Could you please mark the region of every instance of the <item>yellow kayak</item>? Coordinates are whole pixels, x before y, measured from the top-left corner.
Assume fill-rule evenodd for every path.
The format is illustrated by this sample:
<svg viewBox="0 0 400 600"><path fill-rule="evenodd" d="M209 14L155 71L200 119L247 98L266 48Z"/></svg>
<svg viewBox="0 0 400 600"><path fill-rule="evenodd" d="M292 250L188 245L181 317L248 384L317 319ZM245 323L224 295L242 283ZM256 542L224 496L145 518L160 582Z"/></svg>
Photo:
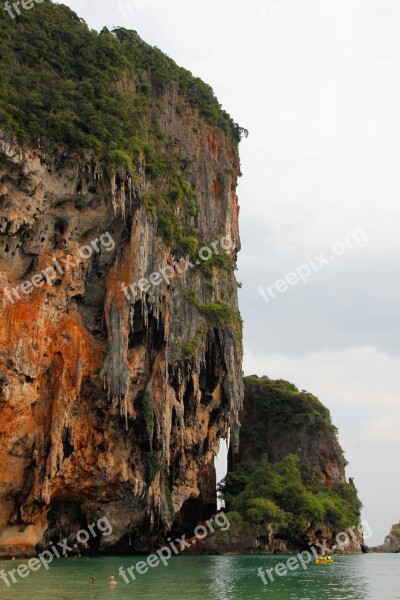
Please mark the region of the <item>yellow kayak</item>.
<svg viewBox="0 0 400 600"><path fill-rule="evenodd" d="M319 558L315 560L316 564L332 564L335 562L331 559L327 559Z"/></svg>

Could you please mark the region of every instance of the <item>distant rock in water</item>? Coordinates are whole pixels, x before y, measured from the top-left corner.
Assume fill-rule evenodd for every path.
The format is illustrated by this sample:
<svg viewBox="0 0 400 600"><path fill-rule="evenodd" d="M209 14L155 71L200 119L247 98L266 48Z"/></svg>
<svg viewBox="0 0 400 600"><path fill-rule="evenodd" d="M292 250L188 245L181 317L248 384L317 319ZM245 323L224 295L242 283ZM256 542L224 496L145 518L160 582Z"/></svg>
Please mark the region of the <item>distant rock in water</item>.
<svg viewBox="0 0 400 600"><path fill-rule="evenodd" d="M400 553L400 523L393 525L389 534L385 539L384 543L380 546L368 548L370 552L395 553Z"/></svg>

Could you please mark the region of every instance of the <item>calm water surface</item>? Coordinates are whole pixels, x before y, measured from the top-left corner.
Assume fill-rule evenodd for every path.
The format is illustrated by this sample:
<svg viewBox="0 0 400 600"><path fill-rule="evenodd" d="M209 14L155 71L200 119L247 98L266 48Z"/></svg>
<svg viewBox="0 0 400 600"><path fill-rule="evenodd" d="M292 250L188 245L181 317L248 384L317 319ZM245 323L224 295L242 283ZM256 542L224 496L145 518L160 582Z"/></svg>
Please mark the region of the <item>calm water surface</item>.
<svg viewBox="0 0 400 600"><path fill-rule="evenodd" d="M338 557L334 565L317 566L312 563L308 570L290 572L288 576L279 578L265 586L257 574L258 567L270 568L289 557L250 557L246 556L224 557L174 557L167 568L163 566L150 569L148 573L137 577L135 581L127 585L118 574L118 569L121 564L126 568L142 559L125 557L99 558L63 559L55 560L48 571L31 572L28 577L9 587L0 579L0 600L12 600L125 600L139 598L143 600L170 600L179 598L190 600L266 600L270 598L289 600L400 600L400 554L390 555L370 555ZM2 561L2 568L8 571L25 561ZM113 574L119 583L115 588L109 588L106 578ZM95 577L94 587L88 584L89 577Z"/></svg>

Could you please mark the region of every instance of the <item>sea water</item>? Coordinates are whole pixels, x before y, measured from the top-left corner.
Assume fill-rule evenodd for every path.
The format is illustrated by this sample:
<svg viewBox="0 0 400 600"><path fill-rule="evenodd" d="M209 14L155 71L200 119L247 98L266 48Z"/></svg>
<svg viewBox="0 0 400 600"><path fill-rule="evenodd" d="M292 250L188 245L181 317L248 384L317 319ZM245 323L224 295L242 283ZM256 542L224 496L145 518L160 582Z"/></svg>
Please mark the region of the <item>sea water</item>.
<svg viewBox="0 0 400 600"><path fill-rule="evenodd" d="M177 600L267 600L271 599L286 600L400 600L400 554L365 554L360 555L336 557L333 565L320 565L310 564L308 568L291 571L285 576L277 577L266 586L257 574L260 567L264 570L286 561L288 557L279 556L180 556L172 558L167 566L162 565L149 569L145 575L136 575L136 579L127 584L119 574L119 566L125 569L143 559L139 557L112 557L68 559L57 559L51 564L49 570L42 568L36 572L30 572L28 576L9 587L0 578L0 600L12 600L135 600ZM3 561L1 567L6 572L27 561ZM111 588L106 581L112 574L119 584ZM89 577L94 577L94 585L89 584Z"/></svg>

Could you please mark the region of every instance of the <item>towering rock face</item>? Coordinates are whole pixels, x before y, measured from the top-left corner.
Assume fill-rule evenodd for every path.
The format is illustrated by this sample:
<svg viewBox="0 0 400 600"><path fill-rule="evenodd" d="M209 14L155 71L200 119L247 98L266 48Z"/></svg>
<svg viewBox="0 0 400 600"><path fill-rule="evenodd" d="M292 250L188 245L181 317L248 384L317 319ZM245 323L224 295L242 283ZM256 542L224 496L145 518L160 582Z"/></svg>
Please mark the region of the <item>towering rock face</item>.
<svg viewBox="0 0 400 600"><path fill-rule="evenodd" d="M72 535L100 517L108 517L113 533L87 542L92 548L146 551L160 535L171 528L175 516L189 499L198 497L208 484L220 438L227 436L230 427L237 442L237 420L242 401L241 360L241 325L237 304L237 286L231 266L240 248L236 186L240 170L237 145L221 130L204 121L172 82L162 93L152 97L147 119L156 121L160 138L172 142L179 172L190 185L194 210L188 211L170 193L171 211L188 235L180 244L162 233L163 212L151 210L157 194L172 192L166 181L149 176L144 155L136 161L135 173L122 166L111 166L90 150L74 150L45 141L35 144L19 144L12 133L2 130L0 137L0 554L30 554L53 539ZM213 257L203 263L198 257L196 242L209 245ZM163 277L155 277L132 292L128 286L165 269ZM120 89L131 91L139 82L129 77L119 81ZM219 242L224 237L225 248L230 243L227 257ZM191 266L184 265L191 252Z"/></svg>

